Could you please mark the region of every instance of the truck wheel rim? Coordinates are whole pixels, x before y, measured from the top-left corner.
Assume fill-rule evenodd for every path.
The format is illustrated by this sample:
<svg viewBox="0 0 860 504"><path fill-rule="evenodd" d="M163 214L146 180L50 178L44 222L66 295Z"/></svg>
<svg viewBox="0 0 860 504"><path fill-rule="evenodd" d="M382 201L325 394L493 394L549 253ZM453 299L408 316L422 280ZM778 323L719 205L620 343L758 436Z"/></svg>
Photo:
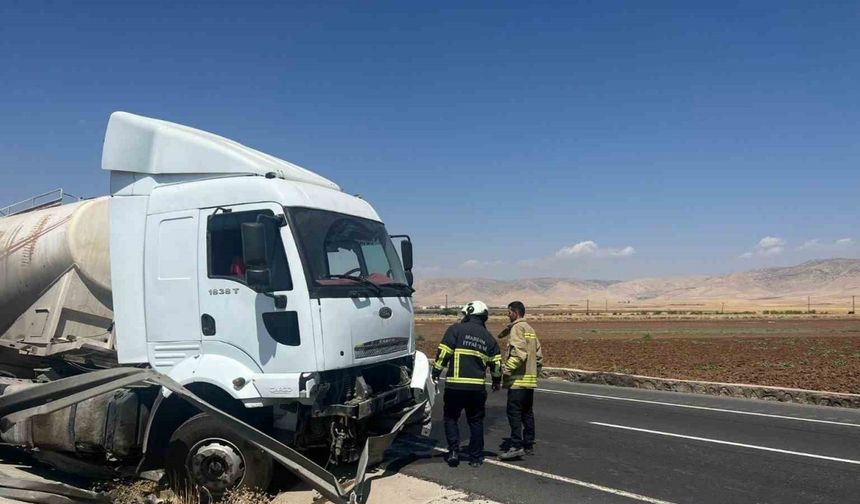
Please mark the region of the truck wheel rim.
<svg viewBox="0 0 860 504"><path fill-rule="evenodd" d="M245 474L245 462L241 452L234 444L222 439L207 439L197 443L189 452L186 464L191 478L195 484L205 487L208 491L214 494L219 494L240 484Z"/></svg>

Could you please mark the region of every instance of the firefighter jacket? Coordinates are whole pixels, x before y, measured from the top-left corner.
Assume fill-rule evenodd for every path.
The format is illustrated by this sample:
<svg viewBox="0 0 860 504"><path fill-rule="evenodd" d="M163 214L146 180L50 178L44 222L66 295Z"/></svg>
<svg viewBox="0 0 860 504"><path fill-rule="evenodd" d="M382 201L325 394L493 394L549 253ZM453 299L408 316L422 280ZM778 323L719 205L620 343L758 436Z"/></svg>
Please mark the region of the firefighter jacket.
<svg viewBox="0 0 860 504"><path fill-rule="evenodd" d="M485 386L487 368L491 368L491 373L494 383L499 383L501 376L501 357L499 348L495 339L486 328L483 321L479 317L469 316L460 323L454 324L448 328L438 348L433 372L434 378L438 377L443 368L447 366L446 387L452 389L483 390Z"/></svg>
<svg viewBox="0 0 860 504"><path fill-rule="evenodd" d="M503 388L536 388L538 376L542 367L542 356L541 345L533 328L524 319L520 318L504 330L499 337L509 336L508 346L504 356L503 373Z"/></svg>

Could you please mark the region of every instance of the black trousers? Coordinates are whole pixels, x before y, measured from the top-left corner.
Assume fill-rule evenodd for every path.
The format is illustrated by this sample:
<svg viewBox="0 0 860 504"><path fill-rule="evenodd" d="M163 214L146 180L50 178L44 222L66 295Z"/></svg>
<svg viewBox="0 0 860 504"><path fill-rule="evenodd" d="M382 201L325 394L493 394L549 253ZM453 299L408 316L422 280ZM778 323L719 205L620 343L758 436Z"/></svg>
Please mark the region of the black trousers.
<svg viewBox="0 0 860 504"><path fill-rule="evenodd" d="M471 459L478 459L482 458L484 446L483 424L485 416L485 405L488 394L484 388L474 390L446 388L444 392L444 402L443 411L445 432L449 450L459 450L460 442L458 422L461 413L465 410L470 432L470 440L468 450L468 454Z"/></svg>
<svg viewBox="0 0 860 504"><path fill-rule="evenodd" d="M511 429L511 446L516 449L533 447L535 438L535 426L533 410L534 394L534 389L512 389L508 389L507 406L507 413L508 419Z"/></svg>

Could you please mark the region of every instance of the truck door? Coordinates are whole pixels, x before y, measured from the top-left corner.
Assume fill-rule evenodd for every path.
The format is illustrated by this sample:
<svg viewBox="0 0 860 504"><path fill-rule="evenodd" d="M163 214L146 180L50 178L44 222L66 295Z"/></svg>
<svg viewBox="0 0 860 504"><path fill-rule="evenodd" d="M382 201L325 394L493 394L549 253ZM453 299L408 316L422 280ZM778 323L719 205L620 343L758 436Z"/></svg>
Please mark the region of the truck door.
<svg viewBox="0 0 860 504"><path fill-rule="evenodd" d="M147 216L144 271L145 313L148 341L153 364L157 367L169 367L183 358L185 353L196 353L199 346L200 334L197 318L198 304L197 274L198 268L197 240L198 210L190 210Z"/></svg>
<svg viewBox="0 0 860 504"><path fill-rule="evenodd" d="M250 359L266 373L278 373L316 371L316 361L312 320L309 313L310 303L298 253L279 205L272 203L257 203L202 210L200 223L199 330L202 335L204 353L222 355L236 359ZM241 224L246 222L262 222L275 238L268 253L273 292L268 295L256 292L246 284L241 229Z"/></svg>

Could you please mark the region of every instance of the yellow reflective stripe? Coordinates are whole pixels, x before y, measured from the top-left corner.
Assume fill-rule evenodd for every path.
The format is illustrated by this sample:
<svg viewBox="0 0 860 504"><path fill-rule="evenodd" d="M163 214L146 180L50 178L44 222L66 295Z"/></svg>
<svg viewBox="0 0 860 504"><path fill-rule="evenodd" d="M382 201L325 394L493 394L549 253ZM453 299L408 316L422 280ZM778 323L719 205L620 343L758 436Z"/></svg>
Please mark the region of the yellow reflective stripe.
<svg viewBox="0 0 860 504"><path fill-rule="evenodd" d="M464 378L460 377L460 356L468 356L480 358L484 364L486 364L491 361L500 363L501 356L499 355L492 357L476 350L458 348L453 351L454 366L453 375L448 376L447 381L454 383L485 383L485 378Z"/></svg>
<svg viewBox="0 0 860 504"><path fill-rule="evenodd" d="M501 356L498 355L493 358L493 364L491 374L494 378L499 378L502 374Z"/></svg>
<svg viewBox="0 0 860 504"><path fill-rule="evenodd" d="M434 368L439 369L441 370L443 367L442 363L445 355L443 351L440 351L439 357L437 359L433 364Z"/></svg>
<svg viewBox="0 0 860 504"><path fill-rule="evenodd" d="M514 370L520 365L520 361L521 362L519 358L515 356L511 356L504 365L510 370Z"/></svg>
<svg viewBox="0 0 860 504"><path fill-rule="evenodd" d="M457 354L477 357L482 359L485 363L490 360L489 356L481 352L474 350L457 348L454 353L456 357Z"/></svg>
<svg viewBox="0 0 860 504"><path fill-rule="evenodd" d="M446 381L448 383L473 384L485 384L486 380L482 378L472 378L452 377L448 377Z"/></svg>
<svg viewBox="0 0 860 504"><path fill-rule="evenodd" d="M443 344L439 344L439 354L436 360L433 365L435 369L440 370L443 368L443 363L446 356L452 352L451 348Z"/></svg>
<svg viewBox="0 0 860 504"><path fill-rule="evenodd" d="M512 376L512 381L514 385L523 384L537 384L538 379L537 375L533 374L525 374L523 375Z"/></svg>
<svg viewBox="0 0 860 504"><path fill-rule="evenodd" d="M527 339L536 339L536 334L534 333L529 332L525 332L523 336Z"/></svg>

